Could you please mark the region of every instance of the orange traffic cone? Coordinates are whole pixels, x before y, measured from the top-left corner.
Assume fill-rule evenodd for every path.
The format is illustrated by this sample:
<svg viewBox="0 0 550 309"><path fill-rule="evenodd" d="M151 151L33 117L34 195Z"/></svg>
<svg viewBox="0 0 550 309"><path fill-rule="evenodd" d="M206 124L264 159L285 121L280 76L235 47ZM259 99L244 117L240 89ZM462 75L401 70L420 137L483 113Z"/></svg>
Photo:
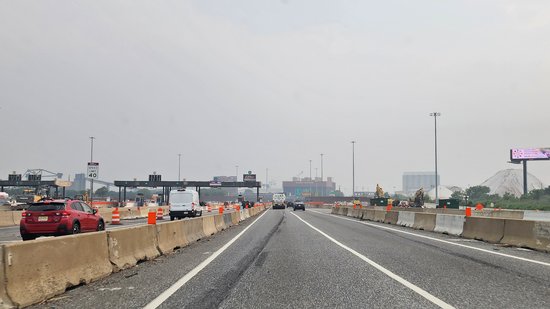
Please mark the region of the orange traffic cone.
<svg viewBox="0 0 550 309"><path fill-rule="evenodd" d="M121 224L120 219L120 214L118 208L119 207L117 207L113 210L112 215L111 225L119 225Z"/></svg>
<svg viewBox="0 0 550 309"><path fill-rule="evenodd" d="M159 220L164 220L163 215L164 217L163 211L161 207L159 207L157 211L156 219Z"/></svg>
<svg viewBox="0 0 550 309"><path fill-rule="evenodd" d="M224 207L220 206L218 210L219 212L219 214L223 214L224 211Z"/></svg>

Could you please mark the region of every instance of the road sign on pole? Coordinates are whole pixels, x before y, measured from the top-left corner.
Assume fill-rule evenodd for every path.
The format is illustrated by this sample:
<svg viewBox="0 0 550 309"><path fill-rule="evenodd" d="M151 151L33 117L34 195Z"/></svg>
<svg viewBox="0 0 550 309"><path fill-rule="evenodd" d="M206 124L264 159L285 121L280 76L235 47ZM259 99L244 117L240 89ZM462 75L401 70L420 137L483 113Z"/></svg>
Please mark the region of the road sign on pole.
<svg viewBox="0 0 550 309"><path fill-rule="evenodd" d="M93 179L98 179L99 165L99 163L97 162L88 162L87 171L87 177Z"/></svg>

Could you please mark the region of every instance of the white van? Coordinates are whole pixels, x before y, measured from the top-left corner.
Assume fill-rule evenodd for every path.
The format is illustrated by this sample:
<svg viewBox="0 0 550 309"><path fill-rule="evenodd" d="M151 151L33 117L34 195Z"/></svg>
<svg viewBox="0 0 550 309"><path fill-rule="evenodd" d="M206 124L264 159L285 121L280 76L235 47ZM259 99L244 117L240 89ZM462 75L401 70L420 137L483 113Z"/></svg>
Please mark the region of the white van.
<svg viewBox="0 0 550 309"><path fill-rule="evenodd" d="M177 190L171 190L169 198L169 211L170 219L173 220L177 218L179 219L187 217L191 217L202 216L202 208L199 201L199 196L198 192L194 190L179 189Z"/></svg>

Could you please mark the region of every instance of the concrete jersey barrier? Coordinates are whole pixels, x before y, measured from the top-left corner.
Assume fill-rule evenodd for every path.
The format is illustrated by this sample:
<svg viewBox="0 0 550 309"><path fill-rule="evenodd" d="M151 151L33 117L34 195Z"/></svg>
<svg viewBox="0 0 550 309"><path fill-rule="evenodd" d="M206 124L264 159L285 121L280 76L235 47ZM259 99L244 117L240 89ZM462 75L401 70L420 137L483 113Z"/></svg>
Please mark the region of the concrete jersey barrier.
<svg viewBox="0 0 550 309"><path fill-rule="evenodd" d="M374 221L380 222L384 222L386 215L386 211L384 210L375 210L374 213Z"/></svg>
<svg viewBox="0 0 550 309"><path fill-rule="evenodd" d="M232 226L233 226L232 215L231 213L226 213L222 215L224 216L223 217L224 223L227 229L228 228Z"/></svg>
<svg viewBox="0 0 550 309"><path fill-rule="evenodd" d="M194 219L190 219L182 220L183 225L185 234L187 238L190 243L197 241L205 237L203 226L203 222L202 218L192 218Z"/></svg>
<svg viewBox="0 0 550 309"><path fill-rule="evenodd" d="M106 232L91 233L54 238L49 238L32 241L7 244L3 246L3 257L9 257L9 261L4 261L4 281L7 295L13 304L20 307L34 304L63 293L68 287L90 282L109 275L113 271L109 258Z"/></svg>
<svg viewBox="0 0 550 309"><path fill-rule="evenodd" d="M384 223L396 225L394 224L397 224L399 212L395 211L387 211L385 215Z"/></svg>
<svg viewBox="0 0 550 309"><path fill-rule="evenodd" d="M525 210L524 213L523 218L524 220L537 221L550 221L550 212L546 211L530 210Z"/></svg>
<svg viewBox="0 0 550 309"><path fill-rule="evenodd" d="M214 216L207 216L201 218L203 222L202 222L204 234L207 236L210 236L216 233L217 231L216 227L215 222Z"/></svg>
<svg viewBox="0 0 550 309"><path fill-rule="evenodd" d="M543 251L550 252L550 222L506 219L504 225L504 235L500 242L506 244L534 249Z"/></svg>
<svg viewBox="0 0 550 309"><path fill-rule="evenodd" d="M184 230L183 221L172 221L174 222L169 222L157 224L156 226L158 243L158 247L162 254L171 253L175 249L184 247L188 245L189 243L187 236Z"/></svg>
<svg viewBox="0 0 550 309"><path fill-rule="evenodd" d="M504 224L506 219L495 218L477 217L466 217L465 220L462 236L466 238L482 240L493 243L499 243L504 235Z"/></svg>
<svg viewBox="0 0 550 309"><path fill-rule="evenodd" d="M397 225L399 225L409 227L413 227L415 218L415 212L403 211L399 211Z"/></svg>
<svg viewBox="0 0 550 309"><path fill-rule="evenodd" d="M430 213L415 213L414 222L413 228L418 229L429 231L433 231L435 229L436 219L436 214Z"/></svg>
<svg viewBox="0 0 550 309"><path fill-rule="evenodd" d="M436 214L436 223L434 231L437 232L452 235L460 236L463 231L465 219L465 215L456 215L440 214Z"/></svg>
<svg viewBox="0 0 550 309"><path fill-rule="evenodd" d="M107 231L107 235L109 251L109 258L113 265L115 271L135 266L140 261L153 259L159 256L157 236L156 227L155 225L143 225L145 226L131 227L111 230Z"/></svg>
<svg viewBox="0 0 550 309"><path fill-rule="evenodd" d="M230 214L231 216L231 220L233 225L238 225L241 220L240 219L240 213L238 212L234 212Z"/></svg>
<svg viewBox="0 0 550 309"><path fill-rule="evenodd" d="M216 215L212 217L214 217L214 221L217 232L219 232L224 230L227 228L225 224L224 217L223 215Z"/></svg>

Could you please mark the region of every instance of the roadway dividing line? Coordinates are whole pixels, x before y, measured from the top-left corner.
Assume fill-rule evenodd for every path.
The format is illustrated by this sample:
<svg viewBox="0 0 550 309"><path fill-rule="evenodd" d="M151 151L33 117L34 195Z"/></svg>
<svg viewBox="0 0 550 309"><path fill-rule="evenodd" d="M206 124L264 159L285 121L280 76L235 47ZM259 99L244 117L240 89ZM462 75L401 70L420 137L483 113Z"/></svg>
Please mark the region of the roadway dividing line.
<svg viewBox="0 0 550 309"><path fill-rule="evenodd" d="M267 210L255 220L247 227L222 247L215 252L211 255L205 260L192 270L181 278L175 283L144 307L144 309L154 309L158 307L163 303L196 275L203 269L207 266L220 255L228 248L238 239L251 227L260 219L267 213Z"/></svg>
<svg viewBox="0 0 550 309"><path fill-rule="evenodd" d="M371 260L365 256L341 243L336 240L327 234L315 227L301 218L297 215L293 213L290 213L301 221L334 243L353 254L359 258L396 281L401 284L410 289L434 304L442 308L456 308L451 305L445 302L433 295L396 274L385 268L379 264Z"/></svg>
<svg viewBox="0 0 550 309"><path fill-rule="evenodd" d="M485 249L469 246L462 244L449 241L418 234L401 230L370 223L360 221L338 216L324 213L316 211L310 210L310 211L315 213L332 217L357 223L373 227L380 229L383 229L405 234L413 236L447 244L460 247L466 248L500 256L519 260L532 263L550 267L550 263L539 261L521 257L511 255L503 253L492 251Z"/></svg>

